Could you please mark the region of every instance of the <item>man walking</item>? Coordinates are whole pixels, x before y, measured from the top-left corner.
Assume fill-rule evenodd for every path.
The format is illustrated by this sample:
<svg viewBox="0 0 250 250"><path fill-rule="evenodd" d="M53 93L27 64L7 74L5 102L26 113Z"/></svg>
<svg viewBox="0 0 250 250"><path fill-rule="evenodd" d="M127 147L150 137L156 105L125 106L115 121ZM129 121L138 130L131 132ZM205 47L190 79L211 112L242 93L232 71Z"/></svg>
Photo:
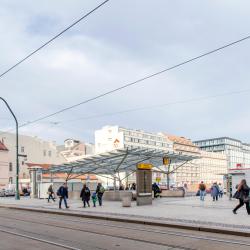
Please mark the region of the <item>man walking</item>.
<svg viewBox="0 0 250 250"><path fill-rule="evenodd" d="M203 181L199 184L199 186L200 200L203 201L204 201L206 193L206 186Z"/></svg>
<svg viewBox="0 0 250 250"><path fill-rule="evenodd" d="M62 200L64 200L65 207L68 208L70 207L67 204L68 194L68 190L67 183L65 183L58 189L57 194L60 199L59 200L59 209L61 209Z"/></svg>
<svg viewBox="0 0 250 250"><path fill-rule="evenodd" d="M98 183L96 191L97 196L99 204L99 206L102 206L102 198L105 191L105 190L101 183Z"/></svg>
<svg viewBox="0 0 250 250"><path fill-rule="evenodd" d="M50 202L50 198L51 199L55 202L54 194L53 185L50 185L48 189L48 203Z"/></svg>

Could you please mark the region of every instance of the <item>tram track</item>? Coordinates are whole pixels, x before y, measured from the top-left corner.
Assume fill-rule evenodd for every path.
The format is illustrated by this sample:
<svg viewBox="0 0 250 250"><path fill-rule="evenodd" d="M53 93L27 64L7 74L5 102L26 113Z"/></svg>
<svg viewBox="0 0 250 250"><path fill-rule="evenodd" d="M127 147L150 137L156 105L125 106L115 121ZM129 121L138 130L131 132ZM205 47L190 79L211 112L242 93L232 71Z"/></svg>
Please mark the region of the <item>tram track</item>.
<svg viewBox="0 0 250 250"><path fill-rule="evenodd" d="M4 226L0 226L0 233L1 232L7 234L16 236L27 239L44 243L48 245L51 245L65 249L72 250L81 250L83 249L76 248L62 244L55 242L50 241L40 238L34 237L29 235L23 234L8 230L5 229L1 229L1 227L3 227Z"/></svg>
<svg viewBox="0 0 250 250"><path fill-rule="evenodd" d="M104 227L137 231L154 234L171 236L180 237L196 240L201 240L211 242L221 243L226 244L250 247L250 242L233 240L226 239L222 238L199 236L168 230L170 231L163 230L149 229L145 229L137 227L133 227L121 225L116 225L108 223L94 222L95 221L86 220L82 222L78 220L66 219L65 218L62 220L73 223L77 223L81 226L84 224L90 225L94 225ZM28 223L37 224L53 227L66 229L79 231L102 235L106 236L126 239L131 240L140 241L146 243L155 244L159 244L159 242L149 241L140 239L136 239L132 237L113 235L107 233L103 233L97 232L92 230L79 228L79 225L76 227L67 226L51 224L52 223L34 221L26 219L17 218L17 217L0 216L1 218L6 219L15 220ZM174 246L166 244L162 244L165 246L178 248L183 249L191 249L189 248L184 248L178 245ZM42 218L46 218L51 220L55 220L55 218L47 216L42 216Z"/></svg>
<svg viewBox="0 0 250 250"><path fill-rule="evenodd" d="M77 229L71 227L61 226L57 226L47 223L34 222L37 224L54 227L64 229L68 229L74 231L89 233L102 236L106 236L125 240L129 240L137 242L146 243L148 244L161 246L168 247L172 249L191 250L195 250L197 249L186 247L184 247L179 245L167 244L149 240L141 239L139 239L132 237L117 235L101 232L102 233L91 230L81 229L77 228ZM24 234L16 233L12 231L1 229L2 228L6 227L1 225L0 228L0 232L3 232L14 235L29 239L38 241L56 246L62 247L66 249L78 250L82 250L82 249L70 247L63 244L61 244L49 241ZM20 229L13 227L8 227L6 228L11 228L13 230L20 230ZM26 230L26 233L35 233L33 232L27 232ZM19 220L19 221L23 221L28 222L24 220Z"/></svg>

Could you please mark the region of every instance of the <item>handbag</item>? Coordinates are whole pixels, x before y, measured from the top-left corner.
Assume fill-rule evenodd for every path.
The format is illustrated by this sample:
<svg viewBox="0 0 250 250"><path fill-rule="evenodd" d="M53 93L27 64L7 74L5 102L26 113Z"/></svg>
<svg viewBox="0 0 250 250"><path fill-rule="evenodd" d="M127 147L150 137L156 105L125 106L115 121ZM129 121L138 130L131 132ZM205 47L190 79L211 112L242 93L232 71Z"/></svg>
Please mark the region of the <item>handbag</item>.
<svg viewBox="0 0 250 250"><path fill-rule="evenodd" d="M237 190L233 196L233 198L238 199L240 199L240 192L238 191Z"/></svg>

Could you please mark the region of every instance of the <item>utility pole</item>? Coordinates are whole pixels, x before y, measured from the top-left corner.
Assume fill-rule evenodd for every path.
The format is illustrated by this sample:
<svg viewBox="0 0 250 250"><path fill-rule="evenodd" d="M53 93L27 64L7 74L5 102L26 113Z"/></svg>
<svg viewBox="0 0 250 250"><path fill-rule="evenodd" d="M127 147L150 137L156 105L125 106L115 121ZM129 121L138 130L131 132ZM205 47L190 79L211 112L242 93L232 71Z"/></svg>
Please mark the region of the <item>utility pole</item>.
<svg viewBox="0 0 250 250"><path fill-rule="evenodd" d="M19 187L19 152L18 154L19 150L19 143L18 138L19 140L18 129L18 122L16 117L14 113L7 102L4 98L0 97L0 98L6 105L8 109L12 115L15 121L16 125L16 191L15 198L16 200L20 200Z"/></svg>

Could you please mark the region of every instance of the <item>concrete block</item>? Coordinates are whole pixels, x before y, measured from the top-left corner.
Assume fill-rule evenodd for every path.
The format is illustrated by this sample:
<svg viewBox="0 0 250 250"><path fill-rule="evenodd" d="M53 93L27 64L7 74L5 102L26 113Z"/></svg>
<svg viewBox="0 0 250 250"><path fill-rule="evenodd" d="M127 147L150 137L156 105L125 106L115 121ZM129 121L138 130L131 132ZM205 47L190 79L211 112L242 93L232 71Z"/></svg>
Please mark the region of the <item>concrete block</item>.
<svg viewBox="0 0 250 250"><path fill-rule="evenodd" d="M130 191L122 191L116 190L118 191L106 191L103 196L103 200L110 201L122 201L123 197L128 197L131 201L132 199L132 192Z"/></svg>
<svg viewBox="0 0 250 250"><path fill-rule="evenodd" d="M152 205L152 196L137 196L137 201L136 199L137 203L137 206L150 205Z"/></svg>

